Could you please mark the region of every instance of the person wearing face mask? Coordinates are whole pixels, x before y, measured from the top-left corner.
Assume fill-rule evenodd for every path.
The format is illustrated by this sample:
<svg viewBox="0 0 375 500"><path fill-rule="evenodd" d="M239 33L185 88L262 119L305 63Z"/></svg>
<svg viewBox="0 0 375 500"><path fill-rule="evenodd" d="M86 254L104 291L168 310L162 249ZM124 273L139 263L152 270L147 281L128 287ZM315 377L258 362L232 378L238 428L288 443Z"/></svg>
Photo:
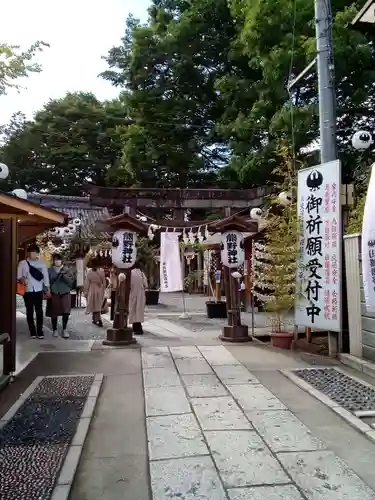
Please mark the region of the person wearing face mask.
<svg viewBox="0 0 375 500"><path fill-rule="evenodd" d="M27 259L19 262L17 273L17 281L25 285L24 301L26 310L27 321L31 338L44 339L43 328L43 295L49 293L49 277L46 263L39 259L39 249L34 243L27 248ZM36 328L34 320L34 309L36 314Z"/></svg>
<svg viewBox="0 0 375 500"><path fill-rule="evenodd" d="M61 255L55 254L52 259L52 265L48 270L49 277L51 288L51 297L47 300L46 316L51 318L53 334L54 338L58 336L57 328L58 318L62 316L62 337L66 339L69 338L69 334L66 330L71 309L71 292L74 282L74 278L72 274L66 266L64 266Z"/></svg>

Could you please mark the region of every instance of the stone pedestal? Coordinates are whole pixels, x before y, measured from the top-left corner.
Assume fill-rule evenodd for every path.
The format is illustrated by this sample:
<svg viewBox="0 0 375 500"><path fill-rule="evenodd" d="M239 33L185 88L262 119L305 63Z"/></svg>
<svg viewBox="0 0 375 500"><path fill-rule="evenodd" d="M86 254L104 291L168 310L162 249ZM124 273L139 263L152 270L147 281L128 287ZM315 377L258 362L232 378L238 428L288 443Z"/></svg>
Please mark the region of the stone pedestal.
<svg viewBox="0 0 375 500"><path fill-rule="evenodd" d="M248 334L248 327L245 325L235 325L231 326L223 326L223 334L219 336L219 339L223 341L235 343L242 343L251 341L252 339Z"/></svg>
<svg viewBox="0 0 375 500"><path fill-rule="evenodd" d="M109 328L107 331L107 338L103 341L103 345L110 346L123 346L137 343L137 340L133 336L133 332L131 328Z"/></svg>

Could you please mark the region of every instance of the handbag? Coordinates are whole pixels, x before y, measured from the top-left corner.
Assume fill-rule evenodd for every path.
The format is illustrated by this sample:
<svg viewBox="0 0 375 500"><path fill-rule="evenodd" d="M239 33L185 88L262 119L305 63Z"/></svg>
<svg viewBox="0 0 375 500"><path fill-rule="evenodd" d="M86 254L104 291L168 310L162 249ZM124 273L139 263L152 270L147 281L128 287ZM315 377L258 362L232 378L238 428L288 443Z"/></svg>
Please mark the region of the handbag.
<svg viewBox="0 0 375 500"><path fill-rule="evenodd" d="M16 294L22 296L26 293L26 287L25 283L17 282L16 289Z"/></svg>

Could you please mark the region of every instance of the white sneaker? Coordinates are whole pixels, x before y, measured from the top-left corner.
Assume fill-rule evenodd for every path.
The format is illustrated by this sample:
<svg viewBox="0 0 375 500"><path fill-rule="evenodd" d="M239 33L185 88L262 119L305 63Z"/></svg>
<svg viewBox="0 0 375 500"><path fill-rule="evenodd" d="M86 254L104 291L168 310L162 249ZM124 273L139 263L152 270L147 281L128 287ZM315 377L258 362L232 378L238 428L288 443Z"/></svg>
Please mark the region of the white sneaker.
<svg viewBox="0 0 375 500"><path fill-rule="evenodd" d="M58 337L58 333L55 329L55 332L54 330L52 336L56 338Z"/></svg>
<svg viewBox="0 0 375 500"><path fill-rule="evenodd" d="M69 334L68 332L64 330L62 333L62 335L64 339L68 339L69 338Z"/></svg>

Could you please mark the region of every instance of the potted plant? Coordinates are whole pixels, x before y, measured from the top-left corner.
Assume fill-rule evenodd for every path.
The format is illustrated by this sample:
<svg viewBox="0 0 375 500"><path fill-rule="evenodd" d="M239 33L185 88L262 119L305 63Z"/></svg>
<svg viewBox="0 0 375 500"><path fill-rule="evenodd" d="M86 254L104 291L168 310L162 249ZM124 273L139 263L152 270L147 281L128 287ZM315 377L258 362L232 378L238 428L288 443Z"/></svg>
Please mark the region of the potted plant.
<svg viewBox="0 0 375 500"><path fill-rule="evenodd" d="M136 244L137 248L137 259L143 268L147 278L149 287L146 291L146 305L151 306L159 305L159 293L160 289L159 284L159 265L157 259L157 243L151 242L148 238L142 237L138 239Z"/></svg>
<svg viewBox="0 0 375 500"><path fill-rule="evenodd" d="M264 303L266 312L271 313L270 323L272 328L270 334L272 346L290 350L294 337L294 332L289 331L294 322L290 320L290 314L294 309L296 294L296 275L297 271L299 246L298 233L299 229L296 204L292 197L293 190L290 183L288 183L288 191L283 191L282 196L272 202L265 215L265 227L262 241L254 243L254 263L253 267L254 273L253 287L254 295ZM290 181L289 174L292 168L291 162L286 159L284 167L287 171L286 179ZM286 193L291 193L286 202Z"/></svg>

